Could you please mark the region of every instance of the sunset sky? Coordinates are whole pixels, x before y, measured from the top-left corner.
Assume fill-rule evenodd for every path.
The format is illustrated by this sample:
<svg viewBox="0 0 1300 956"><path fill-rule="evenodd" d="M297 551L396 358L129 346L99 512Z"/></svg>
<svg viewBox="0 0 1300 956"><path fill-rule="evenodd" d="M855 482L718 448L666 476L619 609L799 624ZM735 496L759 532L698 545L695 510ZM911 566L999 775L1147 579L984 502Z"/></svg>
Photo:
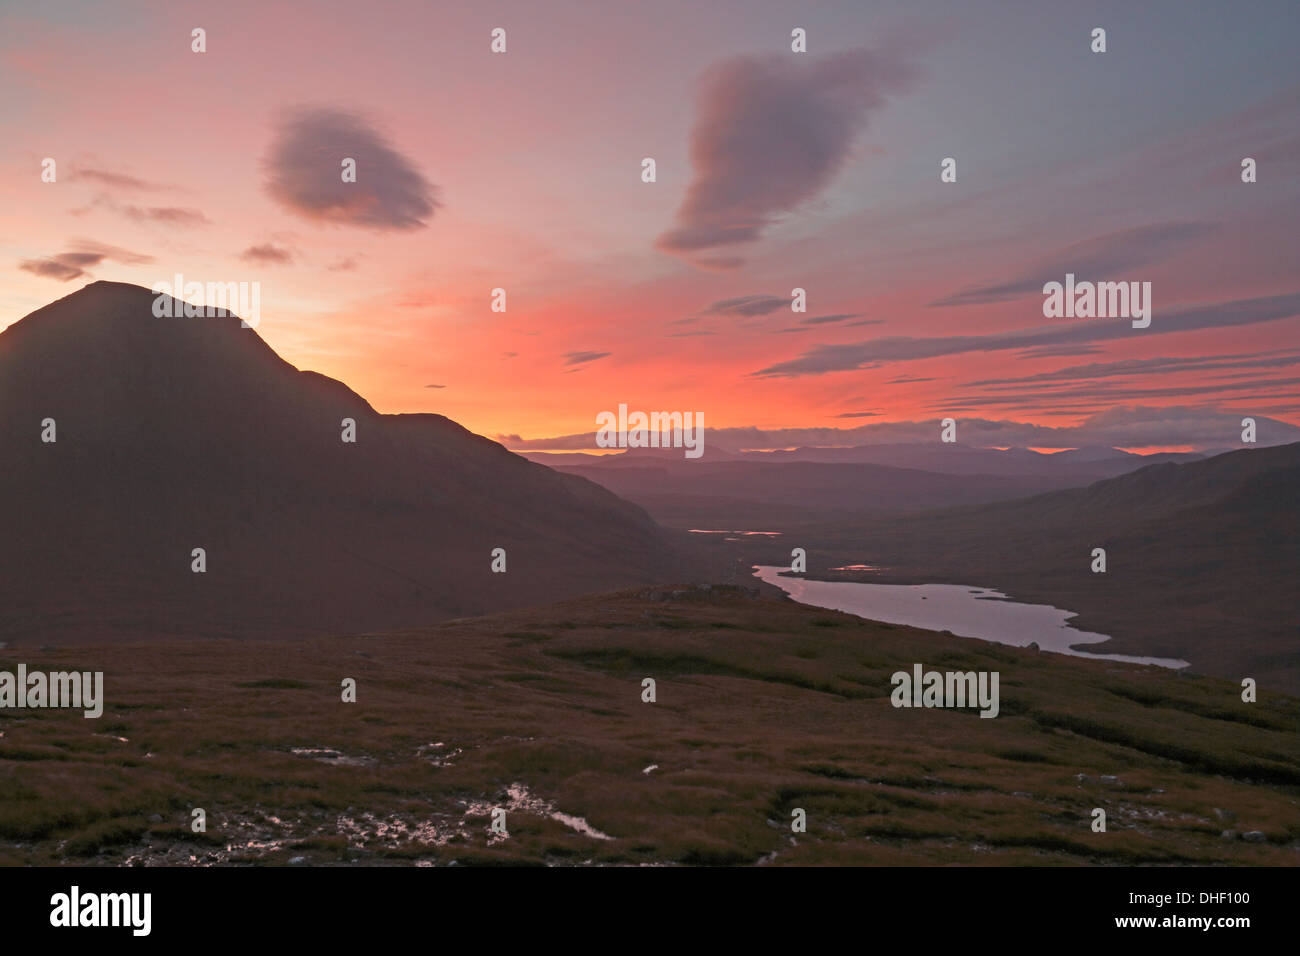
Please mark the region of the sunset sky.
<svg viewBox="0 0 1300 956"><path fill-rule="evenodd" d="M597 414L626 402L632 409L695 411L736 446L913 439L950 414L993 444L1195 448L1230 445L1243 415L1259 418L1262 443L1300 440L1300 68L1297 3L868 2L330 2L288 6L272 2L0 3L0 328L98 278L150 286L181 272L188 280L261 282L261 336L290 363L341 379L383 412L439 411L477 432L532 449L590 447ZM1134 330L1127 319L1044 319L1042 284L1072 274L1095 281L1151 282L1152 325ZM342 156L358 158L357 183L338 181ZM807 313L790 312L793 288L807 289ZM1092 28L1107 30L1107 52L1090 52ZM1242 158L1257 160L1258 182L1241 182ZM957 182L939 181L943 158L956 158ZM806 29L808 53L791 52L793 28ZM656 159L657 182L641 182L642 158ZM494 287L507 290L507 312L490 311ZM507 53L490 51L494 27L506 30ZM41 182L44 158L56 159L57 183ZM193 28L205 29L207 53L191 52Z"/></svg>

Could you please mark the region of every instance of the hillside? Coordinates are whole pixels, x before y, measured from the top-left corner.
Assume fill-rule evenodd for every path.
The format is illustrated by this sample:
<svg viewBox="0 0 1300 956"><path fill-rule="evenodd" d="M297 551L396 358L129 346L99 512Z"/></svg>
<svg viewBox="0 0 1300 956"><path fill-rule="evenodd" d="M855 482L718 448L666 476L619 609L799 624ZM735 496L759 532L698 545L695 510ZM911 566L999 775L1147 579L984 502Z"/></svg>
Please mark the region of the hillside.
<svg viewBox="0 0 1300 956"><path fill-rule="evenodd" d="M1184 658L1196 669L1237 679L1250 675L1276 689L1300 690L1300 465L1300 444L1241 450L1183 464L1161 463L1083 487L975 507L950 508L902 518L804 527L774 543L753 543L752 557L764 563L787 563L791 544L808 546L810 575L827 579L953 583L994 587L1019 600L1047 603L1081 612L1074 626L1114 636L1101 651ZM887 568L884 574L825 573L827 568L860 562ZM1106 548L1107 573L1090 571L1092 549Z"/></svg>

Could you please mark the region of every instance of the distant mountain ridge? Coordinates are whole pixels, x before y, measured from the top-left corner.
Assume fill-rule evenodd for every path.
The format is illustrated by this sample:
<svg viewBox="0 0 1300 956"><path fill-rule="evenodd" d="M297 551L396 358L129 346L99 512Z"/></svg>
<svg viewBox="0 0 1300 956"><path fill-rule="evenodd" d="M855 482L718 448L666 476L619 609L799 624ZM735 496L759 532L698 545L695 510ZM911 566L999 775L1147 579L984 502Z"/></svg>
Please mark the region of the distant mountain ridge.
<svg viewBox="0 0 1300 956"><path fill-rule="evenodd" d="M297 371L236 318L157 318L152 315L153 292L130 284L97 282L18 321L0 337L0 640L52 641L177 635L272 636L416 626L452 617L530 605L607 588L690 578L698 568L688 545L655 524L644 512L589 481L530 463L439 415L381 415L347 386L318 373ZM192 549L206 549L207 572L191 572ZM506 573L491 572L491 551L506 549ZM356 421L356 443L342 442L343 419ZM45 419L55 420L57 442L40 441Z"/></svg>
<svg viewBox="0 0 1300 956"><path fill-rule="evenodd" d="M703 459L687 459L676 449L637 449L606 455L531 453L524 456L566 473L583 476L646 508L660 522L674 528L741 527L754 523L787 526L797 522L919 512L947 506L976 505L1083 485L1159 462L1198 460L1195 454L1136 455L1116 449L1085 449L1048 455L1025 449L998 450L935 442L923 444L899 444L835 448L804 448L788 451L732 453L710 449L706 440Z"/></svg>
<svg viewBox="0 0 1300 956"><path fill-rule="evenodd" d="M739 461L770 464L800 462L824 464L868 464L952 474L1053 478L1081 483L1119 474L1162 461L1191 461L1205 457L1198 453L1160 453L1141 455L1110 447L1087 447L1046 454L1023 448L986 448L934 441L923 443L895 443L841 447L807 446L789 450L732 452L707 445L700 462ZM575 453L521 452L524 457L555 467L630 467L654 461L673 461L683 458L680 451L657 449L632 449L607 455Z"/></svg>

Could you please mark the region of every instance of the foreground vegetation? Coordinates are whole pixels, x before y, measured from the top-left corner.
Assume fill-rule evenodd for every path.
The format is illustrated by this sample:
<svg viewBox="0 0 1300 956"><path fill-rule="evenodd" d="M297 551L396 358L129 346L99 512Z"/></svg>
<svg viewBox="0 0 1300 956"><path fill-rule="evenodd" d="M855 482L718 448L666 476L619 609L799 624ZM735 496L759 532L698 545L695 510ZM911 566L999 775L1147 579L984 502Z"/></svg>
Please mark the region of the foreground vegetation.
<svg viewBox="0 0 1300 956"><path fill-rule="evenodd" d="M105 716L89 721L78 711L0 711L0 864L384 863L456 864L1295 864L1300 862L1300 699L1270 696L1246 705L1233 682L1129 665L1075 659L866 621L730 588L623 592L399 633L282 643L222 641L0 651L0 669L104 670ZM918 662L938 670L1000 671L1001 713L990 721L973 710L894 709L889 676ZM492 837L488 813L505 807L509 838ZM357 703L340 702L340 682L356 679ZM206 810L207 832L191 832L191 810ZM795 808L807 812L807 833L790 832ZM645 677L657 680L657 702L641 702ZM1095 807L1107 813L1107 832L1090 829Z"/></svg>

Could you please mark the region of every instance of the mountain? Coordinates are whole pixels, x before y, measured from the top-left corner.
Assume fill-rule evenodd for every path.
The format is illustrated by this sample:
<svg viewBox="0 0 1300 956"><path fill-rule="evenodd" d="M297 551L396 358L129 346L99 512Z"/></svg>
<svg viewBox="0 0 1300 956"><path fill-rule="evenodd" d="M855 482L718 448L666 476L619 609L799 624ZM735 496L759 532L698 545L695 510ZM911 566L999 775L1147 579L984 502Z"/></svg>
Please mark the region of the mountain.
<svg viewBox="0 0 1300 956"><path fill-rule="evenodd" d="M1113 448L1081 448L1052 453L1044 453L1022 448L984 448L936 441L924 443L898 443L836 448L808 447L790 450L745 453L744 459L755 461L796 461L874 464L917 469L949 474L979 474L1050 478L1075 484L1113 476L1159 461L1170 460L1180 461L1195 460L1201 456L1194 453L1167 453L1143 456Z"/></svg>
<svg viewBox="0 0 1300 956"><path fill-rule="evenodd" d="M22 319L0 337L0 641L38 642L178 636L280 636L417 626L457 616L545 602L607 588L689 578L699 571L688 544L655 524L643 511L590 482L527 461L437 414L381 415L341 382L290 366L238 318L155 318L151 291L133 285L97 282ZM506 573L490 571L494 548L506 549ZM206 549L206 572L191 571L194 548ZM342 442L343 419L355 420L356 443ZM54 419L57 441L42 442L42 421Z"/></svg>
<svg viewBox="0 0 1300 956"><path fill-rule="evenodd" d="M810 571L860 562L889 569L869 580L946 582L998 588L1018 600L1047 603L1080 612L1075 627L1113 635L1100 651L1184 658L1196 669L1234 678L1253 677L1275 688L1300 691L1300 443L1263 448L1248 448L1182 464L1163 462L1083 487L1046 493L1022 499L808 530ZM1106 549L1106 572L1091 571L1093 548ZM814 575L840 579L850 575ZM771 557L782 557L774 544Z"/></svg>
<svg viewBox="0 0 1300 956"><path fill-rule="evenodd" d="M525 457L566 473L583 476L644 507L661 523L680 528L740 528L779 525L790 530L809 521L908 513L940 507L987 503L1083 485L1161 462L1198 460L1198 454L1139 455L1112 448L1085 448L1047 454L1020 448L983 448L936 442L921 444L894 444L848 447L810 447L762 452L731 453L707 447L701 459L686 459L680 449L633 449L603 456L528 452Z"/></svg>
<svg viewBox="0 0 1300 956"><path fill-rule="evenodd" d="M715 461L685 459L678 450L676 457L643 458L619 455L600 461L569 465L547 460L555 470L585 477L638 504L666 526L685 528L717 528L790 527L797 523L850 516L903 514L948 505L975 504L1022 497L1046 490L1069 487L1091 479L1075 474L1073 469L1057 469L1045 474L1006 474L931 470L845 461L757 460L750 459Z"/></svg>
<svg viewBox="0 0 1300 956"><path fill-rule="evenodd" d="M845 447L804 447L766 451L730 452L706 445L701 461L729 460L771 464L797 462L832 464L869 464L953 474L981 474L1054 479L1057 484L1078 484L1116 475L1162 461L1190 461L1204 457L1196 453L1164 453L1141 455L1110 447L1092 447L1045 453L1022 448L986 448L934 441L923 443L894 443ZM620 467L645 463L648 458L681 460L680 450L650 449L633 449L603 456L580 453L523 452L531 460L555 467L577 466Z"/></svg>

